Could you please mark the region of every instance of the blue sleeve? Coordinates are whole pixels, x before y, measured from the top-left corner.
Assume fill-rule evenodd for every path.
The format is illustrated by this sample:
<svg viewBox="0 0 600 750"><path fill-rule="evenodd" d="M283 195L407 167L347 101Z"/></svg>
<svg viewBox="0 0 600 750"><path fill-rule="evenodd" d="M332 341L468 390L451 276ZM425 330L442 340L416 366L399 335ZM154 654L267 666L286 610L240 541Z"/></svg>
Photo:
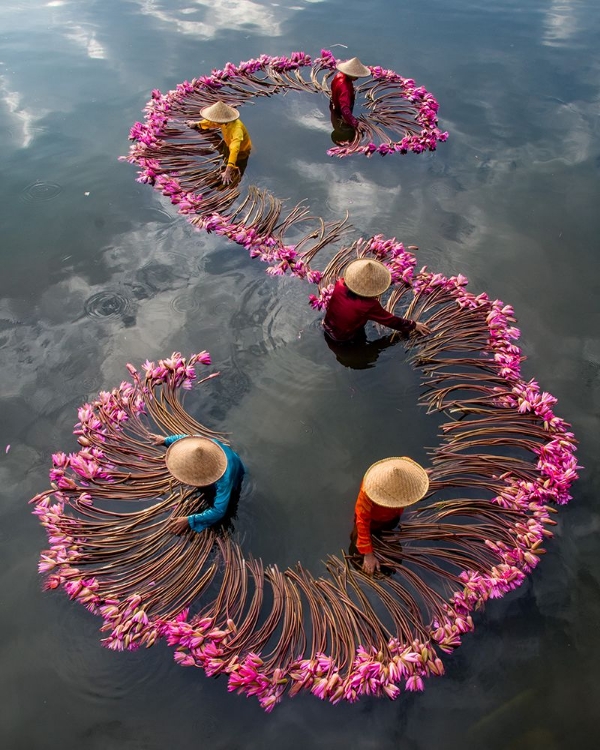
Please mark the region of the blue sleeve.
<svg viewBox="0 0 600 750"><path fill-rule="evenodd" d="M178 435L173 435L169 436L164 439L164 445L168 447L170 445L178 440L188 436L189 435L183 434L176 434Z"/></svg>
<svg viewBox="0 0 600 750"><path fill-rule="evenodd" d="M229 447L216 440L215 441L224 451L227 458L227 467L225 473L215 484L216 491L213 506L201 513L188 516L188 522L191 529L196 532L200 532L221 520L226 513L232 493L242 479L245 468L239 456Z"/></svg>

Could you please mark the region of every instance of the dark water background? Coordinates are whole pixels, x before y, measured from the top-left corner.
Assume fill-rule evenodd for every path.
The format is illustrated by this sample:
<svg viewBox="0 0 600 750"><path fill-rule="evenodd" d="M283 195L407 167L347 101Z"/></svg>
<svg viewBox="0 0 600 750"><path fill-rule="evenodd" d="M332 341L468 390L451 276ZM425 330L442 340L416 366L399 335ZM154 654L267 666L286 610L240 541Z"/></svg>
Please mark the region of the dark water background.
<svg viewBox="0 0 600 750"><path fill-rule="evenodd" d="M600 405L599 206L600 9L596 0L406 0L265 2L177 0L2 0L0 7L0 135L1 145L0 400L0 748L8 750L153 750L161 748L338 748L416 750L467 748L596 748L597 739L600 603L598 413ZM136 654L115 654L99 647L98 620L61 595L41 593L35 563L46 540L26 501L46 486L50 452L75 447L71 432L77 405L94 392L120 383L126 362L209 348L221 377L188 399L189 409L211 427L228 431L250 469L238 523L246 548L282 566L300 559L314 570L323 556L345 545L357 483L371 460L400 451L424 458L424 447L435 442L436 424L415 408L419 385L399 346L383 352L374 369L342 368L324 344L316 315L306 304L308 287L295 279L272 279L236 245L196 232L152 190L135 182L134 168L116 159L128 149L127 134L154 87L165 90L230 61L303 49L316 56L322 47L412 76L440 99L441 124L452 136L435 154L340 161L326 158L329 131L324 102L298 96L262 103L244 115L256 145L246 177L293 201L306 197L324 218L339 218L348 207L355 226L366 235L379 232L419 246L419 261L436 271L467 274L472 288L515 305L528 361L524 371L559 398L558 413L574 424L585 469L540 567L524 586L476 617L476 631L448 661L446 677L429 681L425 694L333 707L307 695L286 701L267 717L253 700L226 694L226 681L176 666L164 645Z"/></svg>

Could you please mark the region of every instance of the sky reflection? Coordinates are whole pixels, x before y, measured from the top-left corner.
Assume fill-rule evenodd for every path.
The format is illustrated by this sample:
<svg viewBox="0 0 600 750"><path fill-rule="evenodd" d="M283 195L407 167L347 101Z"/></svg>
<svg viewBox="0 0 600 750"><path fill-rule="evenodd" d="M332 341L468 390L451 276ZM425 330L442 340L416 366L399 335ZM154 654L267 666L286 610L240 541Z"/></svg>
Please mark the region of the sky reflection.
<svg viewBox="0 0 600 750"><path fill-rule="evenodd" d="M136 0L139 4L140 12L150 16L183 34L196 36L207 39L213 37L222 31L235 31L265 34L271 36L280 36L282 32L282 24L294 13L302 10L304 6L300 5L290 6L267 2L255 2L251 0L183 0L180 7L172 7L181 1L173 2L169 0ZM305 2L320 2L323 0L305 0Z"/></svg>
<svg viewBox="0 0 600 750"><path fill-rule="evenodd" d="M92 59L103 59L107 56L104 46L96 39L96 32L92 29L83 27L76 24L68 23L64 33L66 38L74 42L85 50L88 57Z"/></svg>
<svg viewBox="0 0 600 750"><path fill-rule="evenodd" d="M27 148L31 143L35 137L36 133L35 123L43 119L47 112L43 109L31 110L21 105L22 95L17 91L11 91L9 81L9 75L0 73L0 100L3 104L8 115L9 126L19 130L20 134L15 140L18 147L23 148ZM0 63L0 71L4 69L4 64Z"/></svg>
<svg viewBox="0 0 600 750"><path fill-rule="evenodd" d="M582 9L580 0L551 0L544 18L544 44L551 46L565 46L573 37L577 35L581 28L581 21L580 16Z"/></svg>

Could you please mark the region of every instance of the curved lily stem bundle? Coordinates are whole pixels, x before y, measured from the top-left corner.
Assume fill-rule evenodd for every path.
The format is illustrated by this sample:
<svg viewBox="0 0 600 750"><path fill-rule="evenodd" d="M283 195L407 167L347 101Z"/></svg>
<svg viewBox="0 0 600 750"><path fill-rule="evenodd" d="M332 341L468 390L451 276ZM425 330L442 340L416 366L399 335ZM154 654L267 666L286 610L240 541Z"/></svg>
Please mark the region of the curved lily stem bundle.
<svg viewBox="0 0 600 750"><path fill-rule="evenodd" d="M385 573L370 578L362 572L358 561L343 553L326 559L327 575L315 576L301 565L283 570L247 556L234 536L214 529L174 537L166 527L171 517L196 512L204 501L199 490L180 485L165 469L164 450L151 444L150 432L200 434L225 439L196 422L184 409L179 395L195 382L197 365L209 365L208 353L144 363L143 374L130 365L132 379L80 408L75 432L82 447L76 454L53 454L52 488L34 498L35 511L48 533L50 548L42 552L40 566L48 588L60 588L103 619L104 644L117 650L149 646L161 637L174 647L178 664L201 667L209 675L228 674L229 689L254 696L270 711L284 695L306 690L333 703L366 695L397 697L401 690L423 690L425 677L443 674L442 653L451 653L473 627L472 613L489 599L503 596L522 583L537 564L554 522L555 505L569 501L568 487L576 477L575 440L566 423L552 412L556 399L520 376L521 354L514 342L518 335L511 306L466 291L467 279L414 270L416 259L400 243L379 237L359 241L339 253L323 271L320 303L326 304L325 291L351 258L370 256L387 263L395 282L386 307L427 323L432 333L406 341L411 360L422 376L422 404L427 411L446 414L439 445L430 450L430 495L403 515L401 527L374 538L374 551Z"/></svg>

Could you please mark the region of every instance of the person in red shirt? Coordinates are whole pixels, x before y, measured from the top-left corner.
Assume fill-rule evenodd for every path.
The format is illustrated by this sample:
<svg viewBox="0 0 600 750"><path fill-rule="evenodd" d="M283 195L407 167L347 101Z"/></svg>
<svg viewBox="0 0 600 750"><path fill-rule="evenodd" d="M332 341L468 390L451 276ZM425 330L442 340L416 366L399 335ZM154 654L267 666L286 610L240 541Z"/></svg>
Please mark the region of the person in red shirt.
<svg viewBox="0 0 600 750"><path fill-rule="evenodd" d="M351 536L350 556L362 556L362 570L369 575L380 570L380 564L373 552L372 536L386 529L393 529L399 522L404 508L419 501L427 494L429 487L429 478L426 470L408 457L390 457L374 463L365 473L355 505L354 527Z"/></svg>
<svg viewBox="0 0 600 750"><path fill-rule="evenodd" d="M355 99L355 93L353 83L357 78L370 76L372 72L355 57L350 60L340 62L337 66L338 73L333 78L331 82L331 93L330 108L332 124L335 131L344 125L354 131L360 123L353 115L353 110Z"/></svg>
<svg viewBox="0 0 600 750"><path fill-rule="evenodd" d="M346 268L344 277L337 280L323 321L323 327L327 336L335 342L352 342L364 334L364 325L370 320L384 325L400 332L406 336L413 331L423 335L430 332L426 325L394 315L383 308L377 298L390 287L391 274L384 264L371 258L363 258L351 262Z"/></svg>

